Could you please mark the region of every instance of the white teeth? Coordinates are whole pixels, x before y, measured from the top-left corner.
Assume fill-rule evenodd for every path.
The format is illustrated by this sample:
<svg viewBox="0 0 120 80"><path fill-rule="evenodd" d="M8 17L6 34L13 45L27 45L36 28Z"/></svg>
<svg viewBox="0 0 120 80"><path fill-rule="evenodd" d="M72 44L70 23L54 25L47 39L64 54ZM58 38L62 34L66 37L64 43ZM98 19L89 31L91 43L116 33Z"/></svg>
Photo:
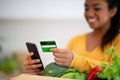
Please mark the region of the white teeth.
<svg viewBox="0 0 120 80"><path fill-rule="evenodd" d="M91 22L95 22L97 20L95 19L90 19L87 21Z"/></svg>

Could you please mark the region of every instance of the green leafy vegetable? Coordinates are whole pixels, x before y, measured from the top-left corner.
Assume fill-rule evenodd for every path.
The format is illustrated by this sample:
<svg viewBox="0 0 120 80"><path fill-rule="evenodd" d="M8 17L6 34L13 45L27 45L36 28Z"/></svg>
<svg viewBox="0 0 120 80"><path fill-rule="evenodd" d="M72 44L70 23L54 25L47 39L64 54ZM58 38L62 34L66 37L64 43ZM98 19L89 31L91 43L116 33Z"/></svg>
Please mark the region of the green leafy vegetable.
<svg viewBox="0 0 120 80"><path fill-rule="evenodd" d="M97 77L101 79L105 79L110 80L115 79L116 80L120 80L120 57L117 56L115 51L116 51L117 48L113 46L112 47L104 52L109 55L110 55L112 59L112 63L108 64L108 65L104 63L102 64L101 69L102 67L102 72L98 73L97 72Z"/></svg>
<svg viewBox="0 0 120 80"><path fill-rule="evenodd" d="M56 65L54 62L52 62L48 64L45 68L43 72L43 75L46 76L50 76L54 77L61 76L63 72L68 68Z"/></svg>
<svg viewBox="0 0 120 80"><path fill-rule="evenodd" d="M79 71L75 69L68 68L63 74L61 77L62 78L67 78L79 80L86 80L86 74L82 73Z"/></svg>
<svg viewBox="0 0 120 80"><path fill-rule="evenodd" d="M44 77L45 76L49 76L63 78L68 78L78 80L86 80L86 74L85 73L81 73L81 72L75 69L65 67L59 66L53 62L52 62L48 64L45 68L43 72Z"/></svg>
<svg viewBox="0 0 120 80"><path fill-rule="evenodd" d="M18 68L18 64L17 57L15 56L11 56L13 57L7 57L1 61L0 62L0 71L5 72L3 73L9 74L13 72Z"/></svg>

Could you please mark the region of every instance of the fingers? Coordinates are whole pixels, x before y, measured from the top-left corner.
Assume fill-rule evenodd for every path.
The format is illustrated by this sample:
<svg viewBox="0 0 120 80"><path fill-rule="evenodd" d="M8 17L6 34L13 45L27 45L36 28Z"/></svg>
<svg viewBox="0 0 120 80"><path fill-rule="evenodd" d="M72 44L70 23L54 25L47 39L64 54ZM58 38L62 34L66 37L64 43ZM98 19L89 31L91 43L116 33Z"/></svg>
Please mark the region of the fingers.
<svg viewBox="0 0 120 80"><path fill-rule="evenodd" d="M57 64L61 66L66 66L67 68L70 64L72 60L73 56L72 52L69 51L65 49L54 48L50 50L54 53L52 54L56 57L54 59L56 63Z"/></svg>
<svg viewBox="0 0 120 80"><path fill-rule="evenodd" d="M40 69L29 70L30 69L26 70L26 73L31 73L29 74L33 73L32 74L42 75L43 71L38 70Z"/></svg>
<svg viewBox="0 0 120 80"><path fill-rule="evenodd" d="M62 58L65 57L64 54L60 53L54 53L52 54L56 57Z"/></svg>
<svg viewBox="0 0 120 80"><path fill-rule="evenodd" d="M36 60L26 60L24 63L24 65L27 65L25 66L37 63L41 62L40 61L39 59L34 59Z"/></svg>
<svg viewBox="0 0 120 80"><path fill-rule="evenodd" d="M31 57L33 54L34 53L28 53L26 56L26 58L23 64L27 73L36 73L34 74L38 73L37 74L41 72L38 68L38 67L42 67L42 64L35 64L41 62L39 61L41 60L37 59L32 60Z"/></svg>
<svg viewBox="0 0 120 80"><path fill-rule="evenodd" d="M67 50L65 49L54 48L50 50L52 51L54 56L57 57L61 58L65 57L65 55L67 52Z"/></svg>
<svg viewBox="0 0 120 80"><path fill-rule="evenodd" d="M39 72L39 69L36 69L30 70L29 69L25 71L28 73L34 73Z"/></svg>
<svg viewBox="0 0 120 80"><path fill-rule="evenodd" d="M61 62L57 62L57 60L55 63L60 66L63 66L68 67L66 66L65 65L65 64Z"/></svg>
<svg viewBox="0 0 120 80"><path fill-rule="evenodd" d="M51 51L55 53L65 53L66 51L66 49L54 48L52 48Z"/></svg>
<svg viewBox="0 0 120 80"><path fill-rule="evenodd" d="M56 64L60 65L61 66L65 66L65 63L63 63L67 61L63 58L55 57L54 59Z"/></svg>
<svg viewBox="0 0 120 80"><path fill-rule="evenodd" d="M24 68L29 69L37 69L38 67L42 67L42 64L33 64L35 65L31 64L33 65L28 65Z"/></svg>
<svg viewBox="0 0 120 80"><path fill-rule="evenodd" d="M28 70L33 70L39 68L37 67L42 67L42 64L35 64L40 62L40 60L38 59L35 60L26 60L24 63L25 69Z"/></svg>
<svg viewBox="0 0 120 80"><path fill-rule="evenodd" d="M26 56L25 60L30 60L31 58L32 55L33 57L33 53L28 53Z"/></svg>

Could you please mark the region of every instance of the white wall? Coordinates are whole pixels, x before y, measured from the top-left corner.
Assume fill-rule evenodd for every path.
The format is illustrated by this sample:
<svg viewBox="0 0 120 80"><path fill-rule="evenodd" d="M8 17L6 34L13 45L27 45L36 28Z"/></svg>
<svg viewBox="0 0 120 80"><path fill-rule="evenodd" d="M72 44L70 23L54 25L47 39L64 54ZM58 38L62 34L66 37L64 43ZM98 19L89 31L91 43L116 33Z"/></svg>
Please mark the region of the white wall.
<svg viewBox="0 0 120 80"><path fill-rule="evenodd" d="M0 17L1 19L5 19L6 17L6 19L10 18L14 19L18 18L22 19L26 18L31 19L37 19L35 18L40 19L38 18L45 19L59 19L57 18L62 19L77 19L75 18L79 19L79 18L83 17L84 7L84 0L0 0Z"/></svg>
<svg viewBox="0 0 120 80"><path fill-rule="evenodd" d="M4 47L5 51L7 50L11 51L11 50L15 51L16 50L24 50L25 48L24 43L27 41L32 41L36 42L37 41L39 42L41 40L57 40L59 45L59 47L64 47L66 43L72 36L77 35L82 33L86 33L84 32L89 31L89 27L88 27L86 22L83 20L45 20L37 21L39 20L33 21L17 21L19 20L15 21L14 20L12 21L0 21L0 38L4 40L0 41L7 45L8 46Z"/></svg>

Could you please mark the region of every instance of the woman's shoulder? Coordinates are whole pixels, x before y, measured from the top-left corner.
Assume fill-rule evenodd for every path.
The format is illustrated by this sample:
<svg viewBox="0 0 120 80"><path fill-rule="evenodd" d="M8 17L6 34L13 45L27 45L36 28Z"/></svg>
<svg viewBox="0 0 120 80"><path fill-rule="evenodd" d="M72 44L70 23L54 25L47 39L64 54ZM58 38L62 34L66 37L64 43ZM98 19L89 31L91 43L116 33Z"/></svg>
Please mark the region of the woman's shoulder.
<svg viewBox="0 0 120 80"><path fill-rule="evenodd" d="M118 39L120 39L120 32L117 36Z"/></svg>
<svg viewBox="0 0 120 80"><path fill-rule="evenodd" d="M116 53L118 53L116 54L120 56L120 33L116 36L115 41L115 46L117 49Z"/></svg>
<svg viewBox="0 0 120 80"><path fill-rule="evenodd" d="M120 44L120 33L116 36L115 40L115 44L116 42Z"/></svg>
<svg viewBox="0 0 120 80"><path fill-rule="evenodd" d="M70 43L72 43L80 41L84 41L86 38L87 33L83 33L83 34L76 35L71 38L69 42Z"/></svg>

